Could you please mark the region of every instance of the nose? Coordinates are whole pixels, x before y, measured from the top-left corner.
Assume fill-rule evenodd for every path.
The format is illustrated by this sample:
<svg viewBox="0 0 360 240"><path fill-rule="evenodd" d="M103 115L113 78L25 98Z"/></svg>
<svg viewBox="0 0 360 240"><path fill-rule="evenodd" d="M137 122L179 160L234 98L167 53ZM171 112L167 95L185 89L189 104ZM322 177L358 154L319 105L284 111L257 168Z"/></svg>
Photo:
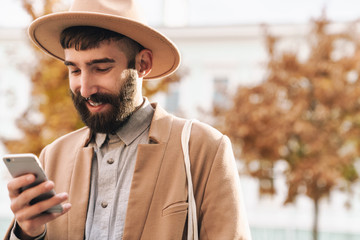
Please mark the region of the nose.
<svg viewBox="0 0 360 240"><path fill-rule="evenodd" d="M81 75L80 80L80 94L85 98L87 98L98 91L98 88L95 79L89 74L85 72L84 71Z"/></svg>

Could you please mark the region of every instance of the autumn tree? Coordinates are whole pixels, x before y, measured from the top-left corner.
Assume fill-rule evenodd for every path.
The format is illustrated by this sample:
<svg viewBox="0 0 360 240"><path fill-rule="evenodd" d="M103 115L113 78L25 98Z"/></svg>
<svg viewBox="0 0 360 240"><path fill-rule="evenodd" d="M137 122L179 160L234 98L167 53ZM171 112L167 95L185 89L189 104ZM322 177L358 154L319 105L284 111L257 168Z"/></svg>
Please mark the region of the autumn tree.
<svg viewBox="0 0 360 240"><path fill-rule="evenodd" d="M24 135L21 139L11 140L1 139L9 152L16 153L32 152L38 155L44 146L60 136L77 129L83 126L83 124L78 116L74 107L69 93L68 78L68 71L62 62L46 55L34 46L34 53L37 59L36 67L33 72L30 72L32 85L32 95L28 109L17 119L17 125ZM35 5L35 1L27 0L22 0L23 6L26 11L34 21L38 17L57 11L69 8L62 0L43 0L41 6ZM143 88L143 92L145 96L150 97L161 91L166 92L170 84L180 81L184 71L177 71L177 72L165 78L158 80L144 81ZM34 115L38 115L43 116L41 120L34 121Z"/></svg>
<svg viewBox="0 0 360 240"><path fill-rule="evenodd" d="M288 190L285 203L294 202L299 194L306 194L313 202L314 208L313 231L313 239L317 240L319 203L323 197L328 197L332 190L339 188L344 190L351 191L350 187L359 177L354 165L359 155L360 125L360 39L354 27L341 33L333 33L329 31L331 24L323 17L311 22L312 29L306 40L309 52L305 59L299 57L299 53L293 50L281 50L278 46L281 41L266 31L266 46L268 57L266 79L259 85L250 87L240 86L233 99L232 106L227 110L216 108L215 112L222 122L225 133L229 135L238 151L235 151L238 158L244 161L246 170L250 175L259 179L260 193L265 194L274 194L276 190L273 183L274 177L274 166L280 161L286 163L287 167L285 173Z"/></svg>

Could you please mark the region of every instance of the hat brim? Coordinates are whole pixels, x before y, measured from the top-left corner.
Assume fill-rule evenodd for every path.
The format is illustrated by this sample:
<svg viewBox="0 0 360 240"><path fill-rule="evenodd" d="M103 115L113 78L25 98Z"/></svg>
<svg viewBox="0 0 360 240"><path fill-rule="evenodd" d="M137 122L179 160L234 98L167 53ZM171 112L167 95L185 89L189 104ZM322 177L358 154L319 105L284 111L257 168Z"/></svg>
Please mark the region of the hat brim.
<svg viewBox="0 0 360 240"><path fill-rule="evenodd" d="M46 15L35 20L29 27L28 32L31 40L43 51L56 58L64 61L64 51L60 43L60 35L63 30L72 26L94 26L110 30L124 35L136 41L146 48L151 50L153 54L153 66L151 72L143 79L156 79L166 77L175 71L180 64L180 53L176 46L166 37L154 29L146 25L128 18L106 14L85 12L62 12Z"/></svg>

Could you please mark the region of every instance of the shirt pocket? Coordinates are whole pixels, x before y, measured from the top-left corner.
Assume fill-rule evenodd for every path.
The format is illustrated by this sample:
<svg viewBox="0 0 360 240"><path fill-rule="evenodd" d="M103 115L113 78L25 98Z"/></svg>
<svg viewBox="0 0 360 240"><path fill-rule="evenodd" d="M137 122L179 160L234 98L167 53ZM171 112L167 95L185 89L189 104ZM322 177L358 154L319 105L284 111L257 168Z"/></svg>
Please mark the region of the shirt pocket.
<svg viewBox="0 0 360 240"><path fill-rule="evenodd" d="M178 202L171 204L166 207L162 210L162 215L163 217L168 216L173 214L186 213L188 209L188 203L186 202Z"/></svg>

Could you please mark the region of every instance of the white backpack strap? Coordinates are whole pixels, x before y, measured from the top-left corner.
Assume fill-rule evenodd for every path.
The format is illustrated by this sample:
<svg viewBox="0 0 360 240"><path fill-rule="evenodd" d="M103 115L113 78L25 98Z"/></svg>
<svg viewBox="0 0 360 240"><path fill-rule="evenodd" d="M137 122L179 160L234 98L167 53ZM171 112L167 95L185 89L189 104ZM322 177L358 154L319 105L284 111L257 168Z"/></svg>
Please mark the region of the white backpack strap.
<svg viewBox="0 0 360 240"><path fill-rule="evenodd" d="M189 147L189 142L192 124L194 120L187 120L184 126L182 131L181 140L184 157L185 166L188 186L188 205L189 203L188 210L188 234L187 239L190 240L198 240L198 231L197 224L196 207L195 200L194 196L192 180L190 168Z"/></svg>

